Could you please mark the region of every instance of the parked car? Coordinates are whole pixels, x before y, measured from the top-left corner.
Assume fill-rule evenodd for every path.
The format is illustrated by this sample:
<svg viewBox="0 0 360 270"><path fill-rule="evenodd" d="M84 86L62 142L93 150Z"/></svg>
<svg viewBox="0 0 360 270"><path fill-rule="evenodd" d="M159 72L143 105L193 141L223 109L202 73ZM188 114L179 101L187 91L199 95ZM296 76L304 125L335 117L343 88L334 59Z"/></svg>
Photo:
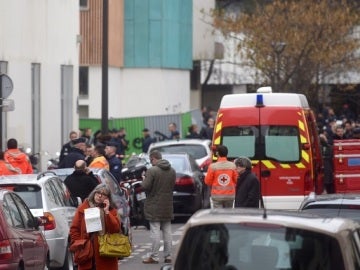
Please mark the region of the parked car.
<svg viewBox="0 0 360 270"><path fill-rule="evenodd" d="M168 160L176 172L176 180L173 194L174 216L191 215L200 209L210 207L210 198L208 189L204 181L205 175L200 169L195 160L190 154L162 154L163 159Z"/></svg>
<svg viewBox="0 0 360 270"><path fill-rule="evenodd" d="M113 199L116 204L118 208L118 212L121 217L122 229L124 234L129 235L131 240L131 226L129 217L130 209L129 200L125 191L120 186L116 179L114 177L108 170L104 169L91 168L91 170L98 179L99 183L103 183L107 184L111 191ZM75 170L72 168L65 168L63 169L54 169L49 171L54 173L60 177L63 182L67 176L71 174Z"/></svg>
<svg viewBox="0 0 360 270"><path fill-rule="evenodd" d="M23 199L34 216L40 218L42 222L40 227L42 230L49 247L47 268L52 269L60 268L63 269L73 269L73 261L71 253L68 248L69 246L69 231L70 225L76 210L76 208L69 199L65 192L65 186L57 175L43 173L38 175L34 174L3 176L0 182L0 188L4 188L13 191Z"/></svg>
<svg viewBox="0 0 360 270"><path fill-rule="evenodd" d="M208 168L212 161L211 152L210 146L211 142L210 140L194 139L182 139L180 140L169 140L157 142L152 143L149 147L148 154L153 150L157 150L163 153L176 153L174 154L182 153L186 153L192 156L196 161L198 165L203 172L206 172Z"/></svg>
<svg viewBox="0 0 360 270"><path fill-rule="evenodd" d="M4 189L0 189L0 269L13 270L30 270L43 269L46 265L48 254L48 245L42 232L39 228L41 221L37 218L33 216L30 210L23 200L14 192Z"/></svg>
<svg viewBox="0 0 360 270"><path fill-rule="evenodd" d="M177 252L174 257L174 265L164 265L161 269L189 270L208 269L270 270L279 269L294 270L300 269L313 270L317 269L336 270L351 270L360 269L360 224L350 219L338 218L324 218L320 216L292 211L237 208L233 209L212 209L200 210L191 217L184 226L184 231Z"/></svg>
<svg viewBox="0 0 360 270"><path fill-rule="evenodd" d="M354 220L360 222L360 194L354 194L350 193L342 194L330 194L316 195L312 193L307 197L306 197L300 206L299 211L318 214L328 217L340 217L349 218Z"/></svg>

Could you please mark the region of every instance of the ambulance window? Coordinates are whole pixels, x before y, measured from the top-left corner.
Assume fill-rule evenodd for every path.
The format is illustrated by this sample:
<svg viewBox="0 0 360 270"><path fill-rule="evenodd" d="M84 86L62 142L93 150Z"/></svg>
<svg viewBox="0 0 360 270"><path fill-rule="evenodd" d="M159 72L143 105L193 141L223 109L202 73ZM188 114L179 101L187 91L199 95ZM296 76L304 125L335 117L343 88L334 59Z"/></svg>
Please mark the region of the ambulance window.
<svg viewBox="0 0 360 270"><path fill-rule="evenodd" d="M255 143L258 132L257 127L243 126L238 127L229 127L223 128L222 133L222 144L227 146L228 150L228 157L231 158L241 156L246 156L250 158L255 157Z"/></svg>
<svg viewBox="0 0 360 270"><path fill-rule="evenodd" d="M265 136L265 154L267 158L274 159L281 162L298 162L300 159L300 150L299 135L297 127L293 126L269 126Z"/></svg>

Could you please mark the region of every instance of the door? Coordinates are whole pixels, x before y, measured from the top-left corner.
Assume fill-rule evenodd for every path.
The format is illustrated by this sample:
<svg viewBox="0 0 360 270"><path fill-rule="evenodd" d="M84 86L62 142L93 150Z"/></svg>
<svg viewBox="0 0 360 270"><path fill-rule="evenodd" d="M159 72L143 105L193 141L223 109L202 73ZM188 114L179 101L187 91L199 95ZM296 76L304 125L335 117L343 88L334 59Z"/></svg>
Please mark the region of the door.
<svg viewBox="0 0 360 270"><path fill-rule="evenodd" d="M271 208L297 209L304 196L305 185L304 180L311 177L310 162L310 155L309 150L305 150L301 147L308 142L307 128L301 110L297 108L265 107L254 107L223 109L218 117L216 130L221 130L221 134L215 134L215 136L220 136L220 143L228 147L229 151L228 158L232 160L240 156L244 156L252 159L253 171L260 180L262 196L266 207ZM220 123L221 129L217 128Z"/></svg>

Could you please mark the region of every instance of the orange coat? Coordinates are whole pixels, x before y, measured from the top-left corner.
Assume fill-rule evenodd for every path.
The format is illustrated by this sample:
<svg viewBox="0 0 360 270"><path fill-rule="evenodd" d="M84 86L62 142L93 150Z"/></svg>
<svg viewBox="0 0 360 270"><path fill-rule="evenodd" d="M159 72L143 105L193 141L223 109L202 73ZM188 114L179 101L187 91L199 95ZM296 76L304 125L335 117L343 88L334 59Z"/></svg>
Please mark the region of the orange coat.
<svg viewBox="0 0 360 270"><path fill-rule="evenodd" d="M209 167L205 179L206 184L211 187L211 197L221 199L235 199L235 190L237 179L237 175L236 167L234 163L227 160L226 157L219 157L216 163L212 163Z"/></svg>
<svg viewBox="0 0 360 270"><path fill-rule="evenodd" d="M20 169L22 174L32 174L33 172L32 166L30 161L27 155L19 150L20 149L9 149L5 151L4 155L4 159L8 162L14 167Z"/></svg>
<svg viewBox="0 0 360 270"><path fill-rule="evenodd" d="M78 208L73 219L72 224L70 228L70 234L71 242L76 240L90 238L90 235L86 232L86 228L84 214L84 210L90 207L88 200L87 198ZM96 270L118 270L118 258L106 257L101 257L99 254L99 245L97 239L97 233L93 233L93 241L94 255L96 267ZM108 215L104 214L105 222L105 232L110 233L115 233L120 231L120 221L118 217L117 209L111 209ZM91 261L84 264L78 265L78 270L86 270L91 269Z"/></svg>
<svg viewBox="0 0 360 270"><path fill-rule="evenodd" d="M10 164L7 162L3 160L0 160L0 175L8 175L21 174L21 172L20 170L15 168Z"/></svg>
<svg viewBox="0 0 360 270"><path fill-rule="evenodd" d="M104 156L100 156L95 158L94 159L89 165L89 168L103 168L109 170L109 164L107 160Z"/></svg>

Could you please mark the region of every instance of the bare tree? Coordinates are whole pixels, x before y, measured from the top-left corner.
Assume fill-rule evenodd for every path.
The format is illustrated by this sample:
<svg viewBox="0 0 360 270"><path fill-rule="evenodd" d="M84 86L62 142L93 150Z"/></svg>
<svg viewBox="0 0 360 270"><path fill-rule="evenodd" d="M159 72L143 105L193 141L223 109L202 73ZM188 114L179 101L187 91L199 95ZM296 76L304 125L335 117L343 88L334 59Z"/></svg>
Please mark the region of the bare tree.
<svg viewBox="0 0 360 270"><path fill-rule="evenodd" d="M356 27L359 23L360 15L359 10L346 0L274 0L272 3L257 5L251 13L232 13L218 8L212 14L215 27L221 31L225 38L237 38L239 57L246 59L248 64L262 73L262 84L270 84L276 92L297 92L307 94L310 98L315 97L318 87L327 78L355 69L359 64L359 33L355 33ZM241 34L242 39L238 38Z"/></svg>

